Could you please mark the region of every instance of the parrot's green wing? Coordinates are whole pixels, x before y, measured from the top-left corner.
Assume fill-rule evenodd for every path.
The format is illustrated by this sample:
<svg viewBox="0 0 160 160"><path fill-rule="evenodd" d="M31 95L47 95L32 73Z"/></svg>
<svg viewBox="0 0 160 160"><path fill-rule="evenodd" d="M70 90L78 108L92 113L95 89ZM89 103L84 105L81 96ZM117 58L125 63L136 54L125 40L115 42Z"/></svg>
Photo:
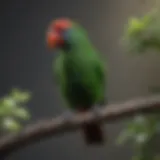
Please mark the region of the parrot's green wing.
<svg viewBox="0 0 160 160"><path fill-rule="evenodd" d="M99 77L99 82L102 86L101 89L100 93L101 91L101 95L99 100L99 104L102 105L106 104L107 103L105 99L105 95L106 85L107 84L106 79L107 81L106 73L107 71L102 60L98 59L97 60L96 66L95 70L97 74L97 77Z"/></svg>
<svg viewBox="0 0 160 160"><path fill-rule="evenodd" d="M53 74L52 75L54 80L59 87L60 81L64 80L63 79L63 77L62 74L63 76L62 69L63 65L62 60L63 56L62 58L60 54L59 57L58 56L56 60L52 65Z"/></svg>
<svg viewBox="0 0 160 160"><path fill-rule="evenodd" d="M67 97L65 94L64 89L66 86L65 80L64 77L64 71L63 67L64 69L63 60L64 57L60 54L59 55L56 59L56 60L52 65L53 74L52 75L53 79L57 85L58 89L59 89L60 93L62 96L64 100L63 102L65 106L69 107L69 104L67 102L66 96Z"/></svg>

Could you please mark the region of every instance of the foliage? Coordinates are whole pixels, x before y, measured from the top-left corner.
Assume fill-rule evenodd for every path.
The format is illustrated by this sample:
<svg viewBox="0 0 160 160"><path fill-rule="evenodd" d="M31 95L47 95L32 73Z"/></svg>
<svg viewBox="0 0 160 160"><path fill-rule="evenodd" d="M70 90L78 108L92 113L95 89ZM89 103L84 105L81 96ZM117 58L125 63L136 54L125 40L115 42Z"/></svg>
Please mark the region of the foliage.
<svg viewBox="0 0 160 160"><path fill-rule="evenodd" d="M160 126L159 128L160 122L159 124L160 116L157 114L152 114L147 116L145 115L138 115L136 116L132 119L128 123L126 127L121 133L118 139L118 144L122 144L129 140L131 141L134 147L135 157L134 155L133 160L154 160L155 156L157 156L154 149L154 144L151 145L152 141L160 131Z"/></svg>
<svg viewBox="0 0 160 160"><path fill-rule="evenodd" d="M0 132L1 134L4 133L16 132L20 130L22 126L20 120L28 120L30 117L30 115L26 108L24 108L25 104L30 100L30 94L29 92L25 92L18 89L12 89L12 90L9 94L5 96L0 99Z"/></svg>
<svg viewBox="0 0 160 160"><path fill-rule="evenodd" d="M158 114L152 114L148 115L138 115L132 118L125 128L121 133L119 136L118 140L118 144L123 144L127 141L131 141L133 145L134 149L135 154L134 152L133 160L159 160L160 158L156 151L156 147L154 143L152 143L156 137L156 135L160 135L160 115ZM128 52L137 53L141 54L151 49L152 50L160 51L160 11L157 9L155 9L140 18L132 18L130 19L126 29L125 28L125 33L123 39L123 43L128 50ZM152 93L160 92L160 88L152 88Z"/></svg>
<svg viewBox="0 0 160 160"><path fill-rule="evenodd" d="M130 18L128 23L126 27L123 39L123 43L129 52L140 53L145 53L145 51L149 49L156 50L160 51L160 23L159 16L160 18L160 13L159 9L155 9L153 10L145 15L145 16L138 18Z"/></svg>

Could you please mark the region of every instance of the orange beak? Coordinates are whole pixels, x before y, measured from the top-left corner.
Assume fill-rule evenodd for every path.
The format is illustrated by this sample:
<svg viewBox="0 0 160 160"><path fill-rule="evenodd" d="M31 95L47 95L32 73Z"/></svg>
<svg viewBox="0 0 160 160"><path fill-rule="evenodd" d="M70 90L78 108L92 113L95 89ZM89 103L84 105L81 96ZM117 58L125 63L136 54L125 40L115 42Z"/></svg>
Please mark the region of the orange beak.
<svg viewBox="0 0 160 160"><path fill-rule="evenodd" d="M46 37L47 41L47 44L48 48L52 49L56 48L59 44L61 40L61 39L60 35L55 32L48 32L47 35L47 39Z"/></svg>

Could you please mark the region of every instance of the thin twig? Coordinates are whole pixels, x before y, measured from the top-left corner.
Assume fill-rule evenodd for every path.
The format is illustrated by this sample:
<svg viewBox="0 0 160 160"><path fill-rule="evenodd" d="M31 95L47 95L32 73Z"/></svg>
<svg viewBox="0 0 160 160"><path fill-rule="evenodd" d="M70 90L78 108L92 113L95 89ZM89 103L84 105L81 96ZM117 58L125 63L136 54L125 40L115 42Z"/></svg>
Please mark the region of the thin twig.
<svg viewBox="0 0 160 160"><path fill-rule="evenodd" d="M156 95L158 96L154 96L145 98L141 98L133 100L128 101L124 103L118 104L112 104L105 107L101 108L97 114L91 111L85 114L76 114L71 117L67 119L66 119L62 116L55 118L47 120L41 120L41 121L34 124L32 124L27 127L21 133L4 137L0 139L0 159L3 155L3 157L10 155L9 154L30 144L40 141L41 139L48 138L54 135L61 134L65 132L73 131L79 128L85 123L94 122L94 121L103 122L107 119L107 122L124 118L132 116L136 114L141 113L145 114L153 112L160 111L160 95Z"/></svg>

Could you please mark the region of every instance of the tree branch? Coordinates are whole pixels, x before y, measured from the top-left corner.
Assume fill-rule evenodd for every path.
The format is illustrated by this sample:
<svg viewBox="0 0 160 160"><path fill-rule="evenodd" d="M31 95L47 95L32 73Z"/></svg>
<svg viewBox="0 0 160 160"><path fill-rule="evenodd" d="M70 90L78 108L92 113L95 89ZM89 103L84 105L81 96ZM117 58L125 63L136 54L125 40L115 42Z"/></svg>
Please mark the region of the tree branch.
<svg viewBox="0 0 160 160"><path fill-rule="evenodd" d="M98 113L96 114L91 111L85 114L76 114L71 117L67 119L66 119L62 116L55 118L47 120L42 120L34 124L32 124L27 127L21 133L13 135L10 135L0 139L0 160L2 157L4 158L14 151L15 151L30 144L40 141L43 138L48 138L51 136L64 133L65 132L73 131L77 129L82 125L85 123L94 122L94 121L99 122L103 122L107 119L107 122L135 115L136 114L141 113L145 114L153 112L160 111L160 95L155 96L137 99L128 101L124 103L118 104L112 104L100 109Z"/></svg>

